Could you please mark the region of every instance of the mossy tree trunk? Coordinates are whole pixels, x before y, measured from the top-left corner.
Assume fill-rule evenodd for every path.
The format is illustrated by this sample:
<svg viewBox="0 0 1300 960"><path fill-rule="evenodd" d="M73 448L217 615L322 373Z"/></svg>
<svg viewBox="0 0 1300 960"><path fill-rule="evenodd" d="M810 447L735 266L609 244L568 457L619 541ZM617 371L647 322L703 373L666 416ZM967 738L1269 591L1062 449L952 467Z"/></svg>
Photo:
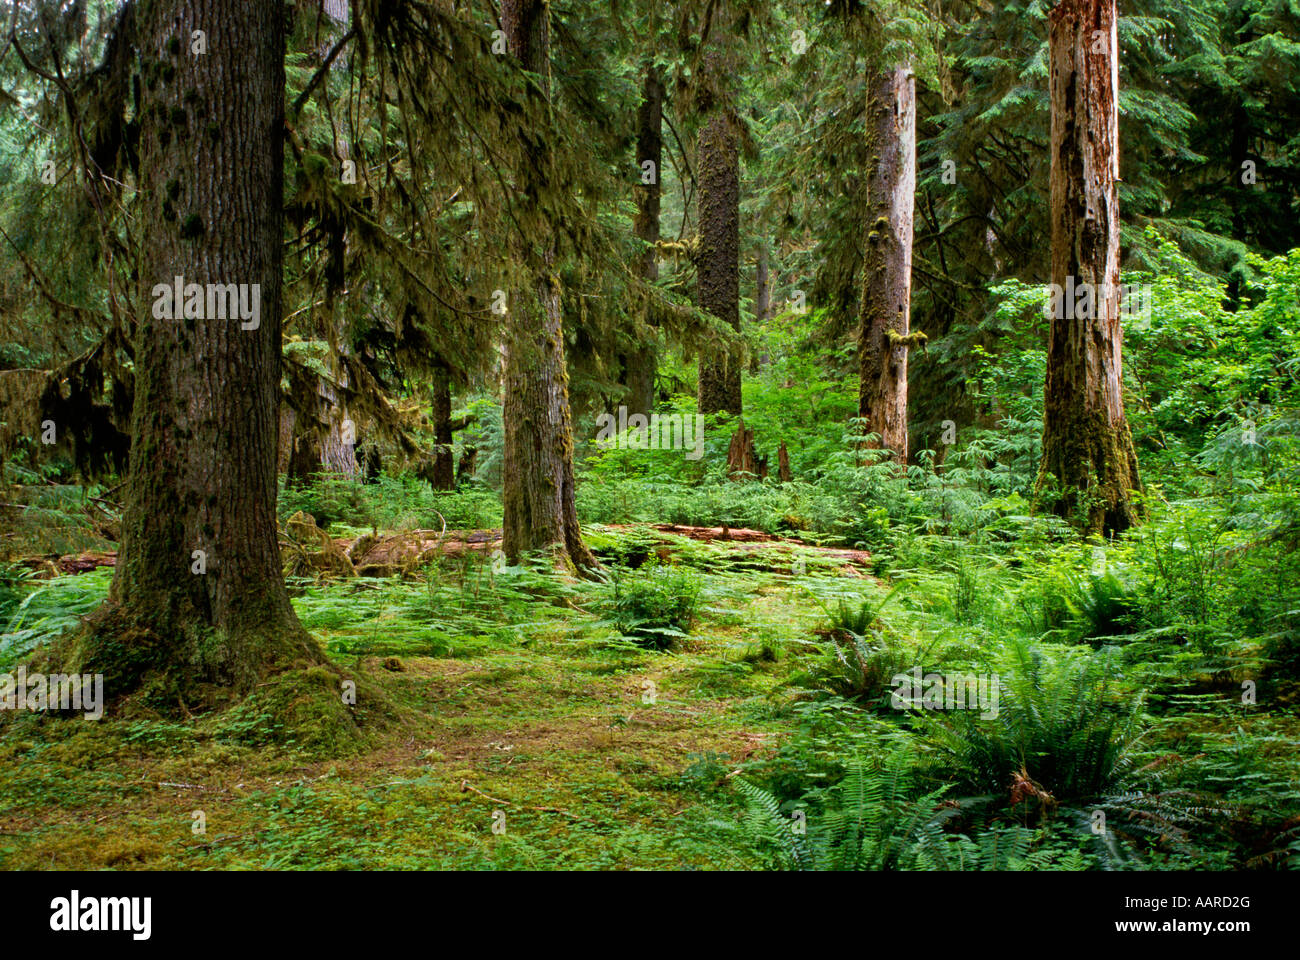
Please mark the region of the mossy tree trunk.
<svg viewBox="0 0 1300 960"><path fill-rule="evenodd" d="M662 115L664 88L653 63L648 62L637 119L636 171L639 179L635 194L636 212L633 223L634 236L648 244L639 263L641 277L651 283L658 278L658 261L655 245L660 237L662 137ZM653 409L657 355L654 342L647 329L644 341L629 349L623 358L623 386L627 389L626 402L630 412L648 415ZM647 162L653 177L645 183Z"/></svg>
<svg viewBox="0 0 1300 960"><path fill-rule="evenodd" d="M110 697L128 694L150 675L176 681L206 680L247 690L267 673L292 663L319 663L324 656L296 619L283 583L276 522L282 232L282 141L285 75L283 10L274 0L155 2L139 7L143 89L139 216L143 248L135 361L134 426L119 559L109 600L79 639L74 657L81 672L104 672ZM261 292L258 325L246 330L240 319L155 318L155 284L172 285L178 275L187 284L257 284ZM190 52L193 30L206 32L206 54Z"/></svg>
<svg viewBox="0 0 1300 960"><path fill-rule="evenodd" d="M514 295L506 318L504 390L503 550L513 561L527 551L549 550L561 564L587 569L599 565L582 539L576 514L572 427L561 310L561 291L554 267L554 228L546 224L539 237L517 240L516 253L532 275L531 289ZM524 69L539 75L543 95L549 95L549 4L543 0L502 0L501 23L509 49ZM546 223L538 208L539 198L550 185L552 161L545 146L515 174L521 210L520 223Z"/></svg>
<svg viewBox="0 0 1300 960"><path fill-rule="evenodd" d="M455 488L453 445L454 434L452 418L452 396L450 371L444 363L439 362L433 366L431 412L435 438L434 458L429 482L433 490L448 491Z"/></svg>
<svg viewBox="0 0 1300 960"><path fill-rule="evenodd" d="M867 431L879 436L878 447L891 451L900 465L908 459L908 368L912 255L916 169L916 120L915 75L908 65L900 65L875 75L867 91L867 133L871 162L866 185L868 226L865 234L859 341L860 390L858 415L867 421Z"/></svg>
<svg viewBox="0 0 1300 960"><path fill-rule="evenodd" d="M699 306L738 332L740 328L739 299L739 157L737 139L731 119L723 109L716 109L698 133L697 156L699 247L697 258L697 295ZM698 396L699 411L704 414L724 412L737 417L742 416L741 370L744 358L737 348L705 348L701 350L699 361Z"/></svg>
<svg viewBox="0 0 1300 960"><path fill-rule="evenodd" d="M1039 478L1039 489L1054 488L1049 503L1058 514L1078 518L1090 533L1110 535L1127 529L1137 521L1129 492L1139 488L1138 466L1123 405L1119 289L1120 223L1118 201L1118 56L1115 0L1064 0L1052 11L1050 33L1051 167L1050 178L1051 278L1061 289L1090 287L1093 309L1079 309L1057 297L1051 322L1047 362L1043 455Z"/></svg>

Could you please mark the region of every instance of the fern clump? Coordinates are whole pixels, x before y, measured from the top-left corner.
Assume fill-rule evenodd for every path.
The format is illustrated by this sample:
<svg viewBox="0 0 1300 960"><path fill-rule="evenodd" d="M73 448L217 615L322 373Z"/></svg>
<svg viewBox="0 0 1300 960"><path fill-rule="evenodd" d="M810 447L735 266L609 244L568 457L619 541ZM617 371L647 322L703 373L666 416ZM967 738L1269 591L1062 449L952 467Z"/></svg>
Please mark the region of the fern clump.
<svg viewBox="0 0 1300 960"><path fill-rule="evenodd" d="M866 706L884 707L889 704L895 678L916 667L933 652L929 648L918 652L887 628L881 618L881 612L897 590L896 588L879 601L863 598L851 603L842 597L832 606L821 604L828 624L818 632L818 640L807 642L816 652L808 668L792 678L791 683L826 691Z"/></svg>
<svg viewBox="0 0 1300 960"><path fill-rule="evenodd" d="M898 752L876 766L857 759L850 762L844 779L825 793L817 807L807 815L797 806L788 814L775 795L743 779L736 782L748 805L744 828L749 839L770 859L768 865L776 869L830 871L873 870L1000 870L1085 869L1087 862L1078 850L1036 849L1044 834L1018 825L989 827L974 837L946 831L960 811L960 805L943 799L947 786L915 796L912 786L911 760Z"/></svg>
<svg viewBox="0 0 1300 960"><path fill-rule="evenodd" d="M1007 794L1011 805L1022 813L1050 813L1058 804L1098 797L1122 779L1130 750L1140 736L1142 696L1124 693L1116 685L1116 660L1109 649L1085 657L1048 662L1038 650L1019 640L1012 642L1013 672L1001 679L1000 708L995 718L960 712L943 717L920 716L933 769L975 794Z"/></svg>
<svg viewBox="0 0 1300 960"><path fill-rule="evenodd" d="M655 649L666 649L690 632L698 613L703 583L699 574L687 567L652 562L633 572L611 578L603 625L612 627L622 636L642 645Z"/></svg>

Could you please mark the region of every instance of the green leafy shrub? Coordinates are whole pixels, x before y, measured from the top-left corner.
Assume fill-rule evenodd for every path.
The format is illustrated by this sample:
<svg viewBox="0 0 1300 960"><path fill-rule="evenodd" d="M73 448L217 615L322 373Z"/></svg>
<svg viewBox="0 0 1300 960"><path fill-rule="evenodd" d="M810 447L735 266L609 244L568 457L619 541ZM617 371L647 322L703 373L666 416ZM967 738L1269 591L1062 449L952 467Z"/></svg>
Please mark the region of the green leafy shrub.
<svg viewBox="0 0 1300 960"><path fill-rule="evenodd" d="M958 809L942 800L948 786L913 797L908 762L896 753L883 765L873 766L856 759L850 762L843 780L808 803L780 803L773 794L741 778L736 785L748 803L744 829L750 841L768 856L770 866L778 869L826 871L1083 869L1086 863L1078 851L1032 850L1041 834L1017 825L991 827L973 839L963 834L945 832L945 826L956 817Z"/></svg>
<svg viewBox="0 0 1300 960"><path fill-rule="evenodd" d="M698 612L703 583L699 574L687 567L651 562L633 572L615 574L610 581L604 625L611 626L623 636L652 649L665 649L690 632Z"/></svg>
<svg viewBox="0 0 1300 960"><path fill-rule="evenodd" d="M1000 679L997 716L987 718L973 712L958 711L940 718L926 713L919 716L935 773L956 781L972 793L1000 795L1010 791L1013 802L1044 813L1055 805L1097 797L1120 780L1128 763L1126 755L1140 734L1142 698L1117 686L1118 659L1110 648L1086 656L1064 657L1054 662L1018 638L1010 644L1014 672Z"/></svg>

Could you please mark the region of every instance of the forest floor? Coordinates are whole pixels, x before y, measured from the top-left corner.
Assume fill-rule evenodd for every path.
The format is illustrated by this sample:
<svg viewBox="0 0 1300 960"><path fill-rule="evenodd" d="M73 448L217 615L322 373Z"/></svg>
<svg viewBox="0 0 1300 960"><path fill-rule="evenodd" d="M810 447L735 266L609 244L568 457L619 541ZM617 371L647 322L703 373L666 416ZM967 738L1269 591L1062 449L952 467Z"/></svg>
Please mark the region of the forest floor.
<svg viewBox="0 0 1300 960"><path fill-rule="evenodd" d="M405 719L355 756L337 757L261 741L256 730L219 733L166 719L37 720L0 741L0 864L9 869L398 868L744 868L758 865L735 828L744 804L728 782L740 763L772 749L789 727L770 699L792 670L792 660L773 662L754 646L754 637L811 631L821 612L814 601L785 575L724 571L708 578L703 613L691 635L669 654L621 644L572 596L592 589L576 582L547 597L536 582L494 578L480 565L438 581L350 579L298 584L295 603L304 622L342 667L368 676L407 709ZM112 570L102 569L79 577L82 589L106 588Z"/></svg>
<svg viewBox="0 0 1300 960"><path fill-rule="evenodd" d="M826 625L866 604L875 613L863 633L916 665L940 655L951 670L1008 669L1018 631L1033 638L1032 626L1016 627L1016 557L984 557L977 616L962 613L961 577L944 571L906 570L884 585L871 576L870 555L730 532L592 525L583 534L606 563L606 581L576 580L489 554L490 530L455 538L485 547L424 556L394 559L392 576L291 576L290 591L300 618L338 666L390 700L400 720L347 742L330 741L308 722L289 730L274 717L238 708L192 720L140 712L93 720L0 712L0 869L752 869L772 866L770 851L751 826L738 780L779 785L786 798L812 795L842 773L846 757L883 757L899 745L928 750L905 715L889 708L889 669L843 700L827 692L837 688ZM1243 708L1236 679L1223 686L1194 670L1146 702L1150 726L1128 749L1125 769L1165 771L1172 803L1224 812L1222 823L1189 822L1200 867L1276 866L1300 833L1300 819L1289 814L1297 790L1294 743L1300 735L1300 685L1268 685L1268 711ZM77 626L106 597L113 566L72 562L69 573L30 581L0 647L12 667L34 646ZM698 589L698 615L667 651L649 649L629 635L628 597L646 609ZM1061 814L1052 845L1053 863L1072 870L1100 864L1090 829ZM1180 819L1160 827L1145 866L1183 866ZM1015 818L1014 782L988 784L998 822ZM320 553L339 553L375 531L341 527ZM1040 642L1053 657L1088 657L1090 646ZM1146 817L1145 808L1114 814L1116 829ZM88 553L70 541L45 558ZM304 552L287 551L286 565L299 565Z"/></svg>

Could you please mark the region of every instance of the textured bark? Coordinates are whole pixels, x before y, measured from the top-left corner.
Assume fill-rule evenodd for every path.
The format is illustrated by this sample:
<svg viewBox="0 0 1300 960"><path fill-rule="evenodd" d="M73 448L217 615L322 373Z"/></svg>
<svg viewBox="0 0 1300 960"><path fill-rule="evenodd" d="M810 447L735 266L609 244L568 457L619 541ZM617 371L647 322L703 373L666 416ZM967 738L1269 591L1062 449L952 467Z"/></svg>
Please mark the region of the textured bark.
<svg viewBox="0 0 1300 960"><path fill-rule="evenodd" d="M892 452L900 464L908 458L908 366L914 201L916 177L916 123L915 78L909 66L901 65L876 75L868 89L867 133L871 164L867 180L867 227L860 318L859 351L860 375L859 416L867 421L867 430L879 436L879 446Z"/></svg>
<svg viewBox="0 0 1300 960"><path fill-rule="evenodd" d="M516 253L534 275L530 290L514 295L506 321L504 387L503 550L513 561L527 551L549 550L560 564L570 562L579 569L595 568L598 562L583 542L576 515L572 428L562 323L559 281L554 271L553 229L537 239L537 250L528 250L520 239ZM548 91L549 45L548 4L541 0L502 0L501 23L510 50L525 69L543 75L542 87ZM537 203L537 183L528 180L550 176L551 158L543 153L516 173L521 206ZM535 210L519 219L527 224L536 220Z"/></svg>
<svg viewBox="0 0 1300 960"><path fill-rule="evenodd" d="M82 639L78 655L86 672L101 671L111 678L115 697L154 672L227 683L245 690L274 666L324 658L298 622L284 589L275 516L279 385L284 49L283 10L271 0L142 3L139 13L143 82L140 222L143 240L132 445L120 555L108 604ZM154 284L170 284L177 275L194 284L260 284L260 326L245 330L236 319L160 319L153 317ZM207 54L190 54L190 30L206 31ZM192 573L193 551L206 553L206 573Z"/></svg>
<svg viewBox="0 0 1300 960"><path fill-rule="evenodd" d="M642 278L652 283L658 276L657 254L654 248L660 236L662 137L662 111L664 88L652 63L646 69L641 102L638 110L636 160L638 183L635 194L637 208L633 223L634 235L648 245L641 257L639 271ZM653 409L657 354L654 342L647 342L629 350L623 358L623 385L627 390L626 403L630 411L648 415ZM645 161L653 162L655 174L653 184L640 183L640 172Z"/></svg>
<svg viewBox="0 0 1300 960"><path fill-rule="evenodd" d="M760 240L755 272L756 287L755 294L755 303L756 321L761 328L769 318L771 313L771 290L769 256L768 246L766 240ZM768 356L755 351L749 359L749 368L751 375L757 375L760 371L762 363L766 362Z"/></svg>
<svg viewBox="0 0 1300 960"><path fill-rule="evenodd" d="M328 421L328 428L320 443L320 456L318 470L353 477L357 475L358 469L355 453L355 424L352 430L353 442L345 442L344 426L349 419L346 408L338 405L336 391L332 384L321 380L318 389ZM339 376L342 386L347 387L346 373L340 369Z"/></svg>
<svg viewBox="0 0 1300 960"><path fill-rule="evenodd" d="M478 451L476 447L465 446L457 462L456 471L456 481L458 485L465 484L473 480L476 471Z"/></svg>
<svg viewBox="0 0 1300 960"><path fill-rule="evenodd" d="M1040 488L1053 479L1060 494L1051 504L1059 514L1080 518L1091 533L1114 534L1137 521L1129 492L1139 488L1138 466L1123 405L1121 367L1122 333L1119 314L1118 69L1115 0L1064 0L1052 11L1050 35L1051 155L1051 277L1063 289L1072 276L1075 285L1090 284L1096 294L1094 311L1056 311L1051 322L1046 381L1043 457L1039 479ZM1095 50L1097 34L1105 38L1105 51Z"/></svg>
<svg viewBox="0 0 1300 960"><path fill-rule="evenodd" d="M783 483L791 482L793 478L789 460L788 452L786 443L782 441L779 446L778 451L778 480Z"/></svg>
<svg viewBox="0 0 1300 960"><path fill-rule="evenodd" d="M280 417L277 452L277 474L287 474L293 449L294 429L297 417L293 408L286 404L281 404L279 417Z"/></svg>
<svg viewBox="0 0 1300 960"><path fill-rule="evenodd" d="M432 383L432 398L431 409L435 438L435 452L429 483L434 490L452 490L455 486L453 451L452 399L450 373L445 366L440 365L435 368Z"/></svg>
<svg viewBox="0 0 1300 960"><path fill-rule="evenodd" d="M698 210L700 245L697 261L699 306L736 330L740 330L739 303L739 159L736 136L728 117L719 111L713 115L699 133L697 154ZM725 412L738 417L742 413L741 384L742 353L737 349L712 349L705 347L700 354L698 399L700 412L706 414Z"/></svg>
<svg viewBox="0 0 1300 960"><path fill-rule="evenodd" d="M730 442L728 454L728 476L732 479L742 480L747 479L762 479L767 476L767 457L758 457L754 446L752 429L747 429L742 417Z"/></svg>

